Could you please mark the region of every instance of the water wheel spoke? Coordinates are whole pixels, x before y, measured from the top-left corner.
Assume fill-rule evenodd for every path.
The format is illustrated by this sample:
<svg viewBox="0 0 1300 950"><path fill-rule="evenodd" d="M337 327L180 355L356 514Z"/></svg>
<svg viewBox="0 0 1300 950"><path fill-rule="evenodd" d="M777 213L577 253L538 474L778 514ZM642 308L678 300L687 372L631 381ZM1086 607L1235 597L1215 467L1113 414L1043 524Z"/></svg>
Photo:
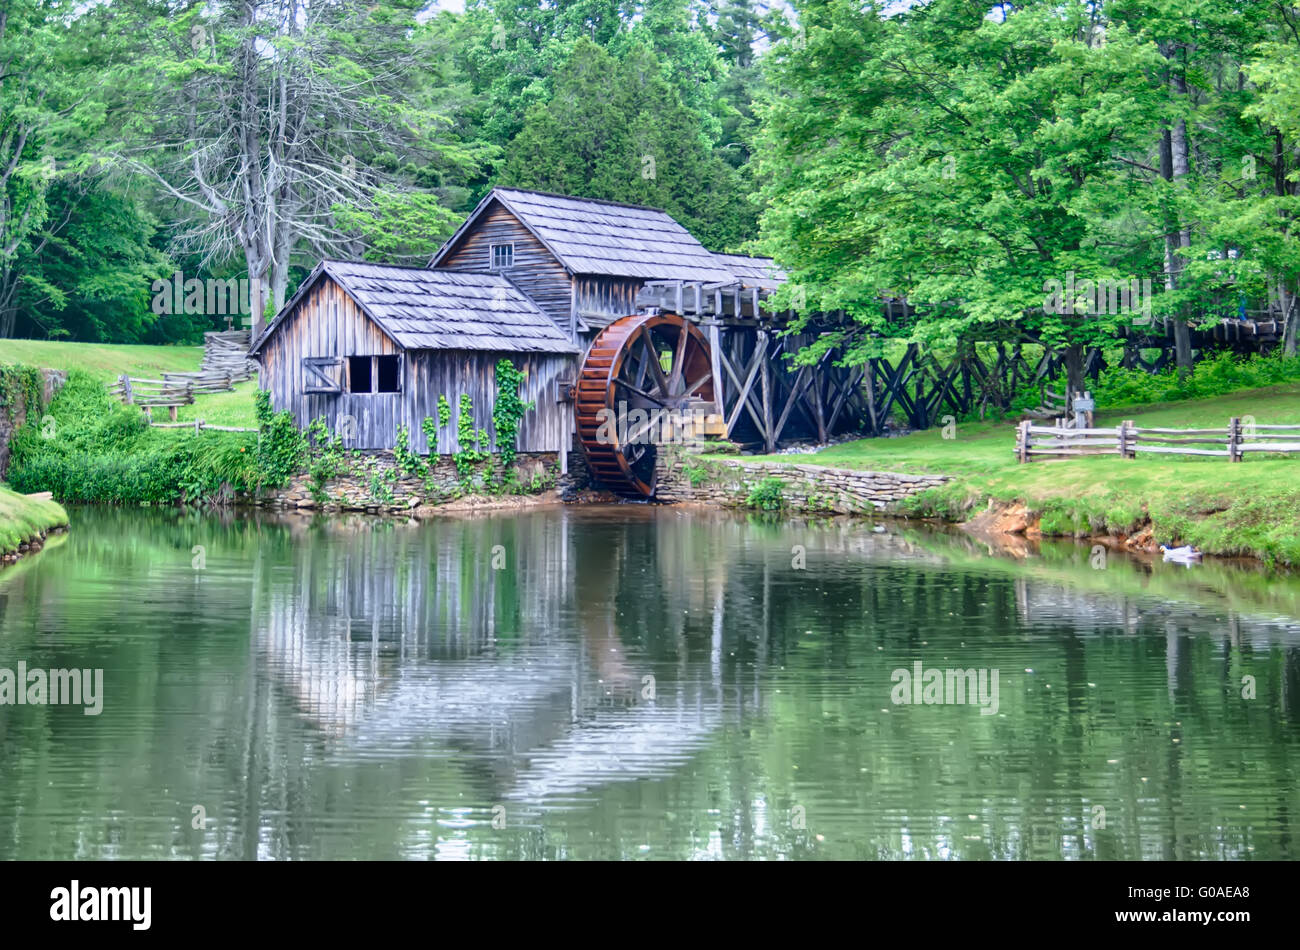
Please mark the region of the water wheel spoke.
<svg viewBox="0 0 1300 950"><path fill-rule="evenodd" d="M681 391L685 364L685 357L687 344L690 339L690 333L686 328L682 328L678 335L677 345L672 358L669 393L676 393Z"/></svg>
<svg viewBox="0 0 1300 950"><path fill-rule="evenodd" d="M655 415L651 415L648 419L641 423L636 428L629 427L626 437L626 443L631 447L644 447L641 440L648 433L660 425L661 419Z"/></svg>
<svg viewBox="0 0 1300 950"><path fill-rule="evenodd" d="M639 388L645 387L647 372L647 361L645 357L645 348L635 350L631 355L636 361L635 385Z"/></svg>
<svg viewBox="0 0 1300 950"><path fill-rule="evenodd" d="M682 395L687 396L693 396L698 390L701 387L712 380L712 371L708 370L694 382L688 385L685 389Z"/></svg>
<svg viewBox="0 0 1300 950"><path fill-rule="evenodd" d="M643 403L648 403L658 407L671 408L670 403L661 395L643 390L622 379L617 379L614 384L641 398L640 402L627 401L632 408L646 409L652 406Z"/></svg>
<svg viewBox="0 0 1300 950"><path fill-rule="evenodd" d="M659 354L654 344L651 332L643 326L640 330L640 335L649 353L649 367L654 377L658 391L666 395L670 392L669 386L659 361Z"/></svg>

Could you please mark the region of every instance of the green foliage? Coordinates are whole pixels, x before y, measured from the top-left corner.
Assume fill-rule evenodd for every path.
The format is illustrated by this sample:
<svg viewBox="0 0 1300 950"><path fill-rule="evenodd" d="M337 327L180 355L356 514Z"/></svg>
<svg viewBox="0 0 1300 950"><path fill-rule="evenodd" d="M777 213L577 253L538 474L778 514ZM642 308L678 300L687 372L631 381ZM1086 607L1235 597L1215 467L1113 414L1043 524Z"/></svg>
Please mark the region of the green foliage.
<svg viewBox="0 0 1300 950"><path fill-rule="evenodd" d="M430 417L425 417L421 423L421 428L426 438L429 458L433 458L437 455L439 423ZM440 396L440 403L439 410L441 414L441 408L445 403L445 397Z"/></svg>
<svg viewBox="0 0 1300 950"><path fill-rule="evenodd" d="M458 440L458 451L453 454L453 459L462 481L468 480L477 466L490 457L490 438L485 429L475 429L473 415L472 400L468 393L461 393L457 420Z"/></svg>
<svg viewBox="0 0 1300 950"><path fill-rule="evenodd" d="M229 501L234 491L252 491L267 481L257 462L257 442L250 434L203 431L150 429L138 407L122 405L110 397L102 382L89 373L75 369L47 409L49 424L32 418L13 437L9 481L20 492L51 491L60 501L122 503L212 503Z"/></svg>
<svg viewBox="0 0 1300 950"><path fill-rule="evenodd" d="M460 216L443 205L436 194L404 191L390 186L375 191L370 197L370 205L357 206L340 203L333 208L339 228L357 234L365 249L364 259L387 263L396 260L426 260L434 254L460 223Z"/></svg>
<svg viewBox="0 0 1300 950"><path fill-rule="evenodd" d="M39 408L42 388L42 379L40 371L35 367L23 365L0 365L0 411L12 421L20 411L29 420Z"/></svg>
<svg viewBox="0 0 1300 950"><path fill-rule="evenodd" d="M1113 408L1217 396L1248 389L1257 388L1300 380L1300 359L1284 357L1279 353L1241 358L1225 351L1196 363L1192 372L1181 377L1173 367L1153 375L1141 369L1126 369L1116 366L1104 370L1091 388L1099 407Z"/></svg>
<svg viewBox="0 0 1300 950"><path fill-rule="evenodd" d="M805 505L805 509L811 512L833 512L835 509L835 498L833 494L824 494L809 492Z"/></svg>
<svg viewBox="0 0 1300 950"><path fill-rule="evenodd" d="M309 465L310 489L314 499L319 504L324 504L329 500L326 490L327 483L345 473L348 467L345 460L341 437L330 432L323 418L317 417L308 425L308 437L311 460Z"/></svg>
<svg viewBox="0 0 1300 950"><path fill-rule="evenodd" d="M497 390L493 413L493 425L497 449L503 466L509 467L515 459L517 448L517 434L520 421L524 413L535 408L535 403L525 403L520 399L519 392L524 379L523 373L506 357L498 361L495 370Z"/></svg>
<svg viewBox="0 0 1300 950"><path fill-rule="evenodd" d="M427 473L428 465L421 457L410 449L408 427L404 425L399 425L395 437L394 455L398 471L403 475L414 475L421 478Z"/></svg>
<svg viewBox="0 0 1300 950"><path fill-rule="evenodd" d="M1109 28L1104 46L1079 42L1092 22L1084 5L1033 5L1009 11L1004 22L970 14L954 2L932 3L905 17L883 17L877 8L840 0L800 10L805 43L784 43L774 52L772 93L764 104L760 159L767 209L762 218L764 244L786 265L810 308L847 309L868 328L935 343L988 320L1027 320L1056 342L1076 344L1108 334L1110 318L1079 320L1042 314L1045 281L1075 269L1094 277L1148 272L1145 261L1125 256L1107 236L1106 201L1123 187L1124 167L1112 155L1142 148L1156 125L1158 110L1143 71L1157 62L1155 50L1120 28ZM885 323L877 301L882 296L902 296L926 310L915 323Z"/></svg>
<svg viewBox="0 0 1300 950"><path fill-rule="evenodd" d="M375 470L370 475L368 481L368 489L372 500L381 505L391 505L395 499L390 477L380 470Z"/></svg>
<svg viewBox="0 0 1300 950"><path fill-rule="evenodd" d="M711 467L702 463L698 464L688 464L683 467L683 473L692 487L698 487L711 479L715 473Z"/></svg>
<svg viewBox="0 0 1300 950"><path fill-rule="evenodd" d="M300 470L306 458L307 443L303 433L299 430L291 412L284 410L277 413L272 410L269 392L259 389L255 395L256 415L258 421L257 454L257 463L266 487L277 488L286 484L291 476Z"/></svg>
<svg viewBox="0 0 1300 950"><path fill-rule="evenodd" d="M769 511L778 511L784 508L786 504L783 492L783 481L779 478L771 476L764 478L753 487L747 497L745 503L746 507Z"/></svg>
<svg viewBox="0 0 1300 950"><path fill-rule="evenodd" d="M547 191L663 207L706 245L715 248L737 247L752 236L755 214L745 198L744 176L721 157L702 128L702 114L684 103L680 92L666 77L663 62L649 46L634 44L619 58L586 38L578 40L554 80L554 93L548 102L530 107L521 131L511 144L501 183Z"/></svg>

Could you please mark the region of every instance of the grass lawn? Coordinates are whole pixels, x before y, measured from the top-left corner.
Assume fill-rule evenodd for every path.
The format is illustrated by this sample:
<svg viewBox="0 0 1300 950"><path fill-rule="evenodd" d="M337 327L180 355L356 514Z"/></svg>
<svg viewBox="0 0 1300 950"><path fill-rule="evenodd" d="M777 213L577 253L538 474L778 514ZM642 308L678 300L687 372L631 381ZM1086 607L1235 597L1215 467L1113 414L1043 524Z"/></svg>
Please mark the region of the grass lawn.
<svg viewBox="0 0 1300 950"><path fill-rule="evenodd" d="M62 506L54 502L29 498L0 485L0 553L10 553L17 550L20 544L54 527L66 525L69 519Z"/></svg>
<svg viewBox="0 0 1300 950"><path fill-rule="evenodd" d="M1206 552L1229 555L1244 553L1300 565L1300 456L1249 457L1241 464L1229 464L1226 459L1147 455L1131 460L1102 456L1018 464L1014 456L1015 433L1012 422L958 424L955 438L944 440L939 428L895 438L862 440L830 447L812 456L770 456L767 460L869 470L940 473L955 476L954 482L916 497L907 506L911 513L964 520L973 509L994 502L1022 502L1041 515L1044 534L1129 533L1149 518L1160 543L1192 543ZM1253 415L1257 424L1300 423L1300 385L1290 384L1211 398L1098 413L1096 426L1113 426L1128 418L1141 426L1180 427L1226 427L1229 417Z"/></svg>
<svg viewBox="0 0 1300 950"><path fill-rule="evenodd" d="M124 372L139 378L159 378L159 373L196 371L200 365L203 353L202 346L161 346L105 344L7 339L0 346L0 363L19 364L64 370L83 369L106 381L115 378Z"/></svg>
<svg viewBox="0 0 1300 950"><path fill-rule="evenodd" d="M254 397L257 387L256 379L235 384L233 391L196 395L194 404L178 407L178 421L193 421L200 418L209 424L248 428L257 428ZM157 410L154 415L155 421L167 421L166 410Z"/></svg>
<svg viewBox="0 0 1300 950"><path fill-rule="evenodd" d="M0 348L0 363L21 364L65 370L82 369L107 382L126 372L133 377L155 379L163 372L192 372L199 368L203 354L202 346L158 346L79 343L24 340L6 340ZM233 392L197 395L195 404L178 408L178 421L201 419L211 424L252 428L256 426L253 396L257 383L251 380L236 385ZM168 422L167 410L161 409L154 413L155 421Z"/></svg>

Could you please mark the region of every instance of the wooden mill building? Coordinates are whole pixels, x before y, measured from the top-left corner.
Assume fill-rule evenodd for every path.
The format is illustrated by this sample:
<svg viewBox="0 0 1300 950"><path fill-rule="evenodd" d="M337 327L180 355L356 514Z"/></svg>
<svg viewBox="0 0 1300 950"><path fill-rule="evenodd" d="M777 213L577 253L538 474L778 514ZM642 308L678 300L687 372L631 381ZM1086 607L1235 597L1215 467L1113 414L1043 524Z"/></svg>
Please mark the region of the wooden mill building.
<svg viewBox="0 0 1300 950"><path fill-rule="evenodd" d="M496 362L509 357L526 375L522 398L537 407L523 418L517 447L524 452L556 452L567 460L583 409L596 405L582 374L593 361L631 365L639 376L609 383L609 402L662 385L643 405L708 406L726 415L726 434L739 431L773 445L779 437L781 367L766 367L779 352L760 301L782 281L769 260L711 252L666 212L651 208L498 187L485 197L424 269L324 260L252 347L275 410L290 409L301 426L320 416L335 432L348 416L353 420L351 446L363 449L392 449L399 426L406 426L414 451L429 451L420 423L436 416L439 395L452 406L452 420L438 432L437 453L457 452L456 415L461 392L471 394L477 428L491 429ZM642 327L614 326L632 315L683 314ZM675 351L678 364L691 363L691 380L658 367L671 365ZM789 392L789 404L811 399L807 387ZM801 408L799 415L811 423L813 412Z"/></svg>

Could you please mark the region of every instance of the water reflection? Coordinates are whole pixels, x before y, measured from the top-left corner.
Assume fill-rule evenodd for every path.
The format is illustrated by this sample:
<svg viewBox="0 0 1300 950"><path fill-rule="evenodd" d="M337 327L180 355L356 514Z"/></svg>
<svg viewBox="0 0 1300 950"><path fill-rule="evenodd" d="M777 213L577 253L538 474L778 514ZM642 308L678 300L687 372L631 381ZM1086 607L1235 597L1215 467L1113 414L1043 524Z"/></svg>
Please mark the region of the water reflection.
<svg viewBox="0 0 1300 950"><path fill-rule="evenodd" d="M850 521L786 522L728 514L620 505L412 523L356 518L179 515L167 512L83 510L66 542L0 575L0 662L106 668L106 711L94 721L63 709L0 707L0 857L636 857L1131 858L1293 856L1300 630L1300 586L1294 578L1209 566L1199 573L1112 557L1105 572L1090 569L1086 549L1050 545L1027 559L992 557L965 539L896 527L882 534ZM969 707L892 705L890 671L916 662L1002 671L999 715L986 717ZM207 829L190 827L195 803L212 818Z"/></svg>

